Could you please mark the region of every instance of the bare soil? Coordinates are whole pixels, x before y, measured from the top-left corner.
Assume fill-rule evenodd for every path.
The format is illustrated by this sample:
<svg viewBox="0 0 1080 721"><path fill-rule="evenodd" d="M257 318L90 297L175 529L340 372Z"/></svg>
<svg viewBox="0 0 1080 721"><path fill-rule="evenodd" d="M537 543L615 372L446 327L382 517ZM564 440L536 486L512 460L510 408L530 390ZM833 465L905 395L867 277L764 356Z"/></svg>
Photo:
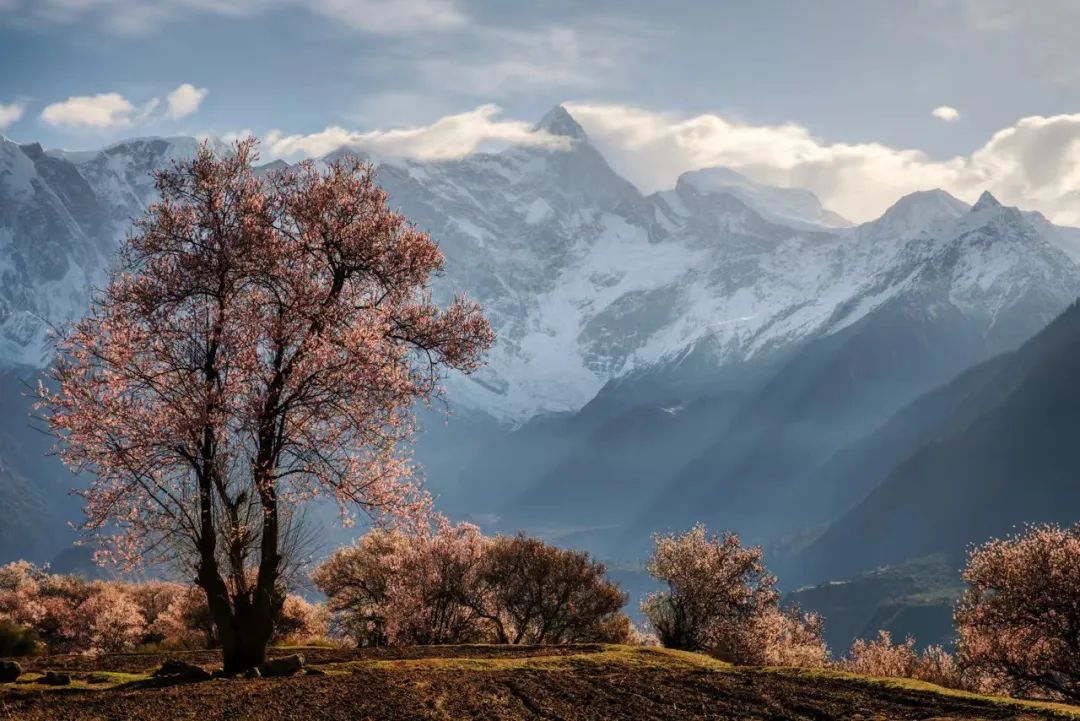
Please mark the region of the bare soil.
<svg viewBox="0 0 1080 721"><path fill-rule="evenodd" d="M43 689L32 683L0 685L0 719L87 721L150 719L157 721L226 721L464 719L503 721L526 719L561 721L712 719L750 720L899 719L1025 719L1080 718L1080 709L1038 707L988 698L966 697L875 680L785 670L729 668L707 658L658 650L592 646L505 648L483 646L345 651L304 649L309 662L329 673L325 676L298 676L281 679L218 679L197 683L167 685L143 679L127 680L97 689L83 683L68 689ZM192 654L126 654L90 659L70 657L43 658L26 665L35 672L64 669L77 672L150 670L168 656L212 666L218 660L210 653Z"/></svg>

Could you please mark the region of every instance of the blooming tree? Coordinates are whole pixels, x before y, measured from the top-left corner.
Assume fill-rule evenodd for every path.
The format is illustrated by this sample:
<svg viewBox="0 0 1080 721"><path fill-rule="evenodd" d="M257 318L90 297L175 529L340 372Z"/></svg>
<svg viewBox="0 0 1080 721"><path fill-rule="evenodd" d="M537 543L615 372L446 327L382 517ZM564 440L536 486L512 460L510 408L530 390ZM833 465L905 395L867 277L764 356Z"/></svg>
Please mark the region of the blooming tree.
<svg viewBox="0 0 1080 721"><path fill-rule="evenodd" d="M328 596L328 608L337 614L340 630L361 645L400 645L462 643L488 640L480 620L465 601L468 590L475 586L477 570L490 541L472 524L451 524L443 517L435 517L431 524L407 534L400 529L372 530L359 539L355 545L337 550L313 572L313 581Z"/></svg>
<svg viewBox="0 0 1080 721"><path fill-rule="evenodd" d="M296 594L288 594L285 598L280 616L275 627L275 640L285 643L298 644L310 644L327 638L329 631L329 612L324 604L313 603Z"/></svg>
<svg viewBox="0 0 1080 721"><path fill-rule="evenodd" d="M466 602L480 618L490 622L497 642L519 644L567 643L593 641L622 642L631 632L629 621L620 611L628 599L617 585L606 578L606 567L593 559L586 552L560 548L520 533L512 537L501 536L493 540L477 569L475 582L466 587Z"/></svg>
<svg viewBox="0 0 1080 721"><path fill-rule="evenodd" d="M73 610L70 621L75 637L75 647L95 652L116 652L136 646L146 635L146 619L131 593L118 584L100 583L95 585L91 594Z"/></svg>
<svg viewBox="0 0 1080 721"><path fill-rule="evenodd" d="M1014 537L992 540L971 551L963 576L968 585L955 614L958 636L957 651L961 665L969 672L976 673L1009 693L1021 695L1038 695L1080 701L1080 526L1065 528L1054 525L1037 525Z"/></svg>
<svg viewBox="0 0 1080 721"><path fill-rule="evenodd" d="M648 566L650 574L667 584L668 590L651 595L643 601L642 610L663 645L680 649L710 651L729 661L750 663L757 652L749 634L765 612L777 606L776 579L765 571L760 547L743 548L736 534L709 535L705 527L699 524L683 535L656 536L654 552Z"/></svg>
<svg viewBox="0 0 1080 721"><path fill-rule="evenodd" d="M337 550L316 567L312 575L313 583L328 597L328 607L334 615L337 630L360 645L381 646L392 642L388 632L389 619L405 615L398 608L401 591L400 584L409 580L400 575L402 560L409 551L408 537L399 529L374 529L360 538L352 545ZM402 624L394 623L395 632Z"/></svg>
<svg viewBox="0 0 1080 721"><path fill-rule="evenodd" d="M616 585L604 578L605 568L581 552L564 550L524 536L488 538L471 524L451 524L440 518L418 533L407 534L399 530L372 530L352 546L338 550L314 571L313 581L328 596L328 607L336 614L339 627L359 644L431 644L476 642L515 643L561 643L591 641L625 642L634 635L629 619L620 610L626 599Z"/></svg>
<svg viewBox="0 0 1080 721"><path fill-rule="evenodd" d="M309 163L259 179L253 174L254 141L243 141L221 158L204 145L195 157L155 176L160 197L124 244L120 268L86 317L60 340L52 387L40 386L40 407L60 441L61 456L74 468L90 470L94 480L84 495L88 528L111 541L110 550L128 562L180 557L206 595L222 646L227 674L261 664L285 595L281 582L295 509L313 497L330 493L344 510L356 506L377 513L416 513L425 505L398 445L410 436L412 404L435 395L444 368L473 371L493 335L477 306L460 298L442 309L429 298L428 282L444 265L437 244L390 209L369 165L347 158L321 168Z"/></svg>

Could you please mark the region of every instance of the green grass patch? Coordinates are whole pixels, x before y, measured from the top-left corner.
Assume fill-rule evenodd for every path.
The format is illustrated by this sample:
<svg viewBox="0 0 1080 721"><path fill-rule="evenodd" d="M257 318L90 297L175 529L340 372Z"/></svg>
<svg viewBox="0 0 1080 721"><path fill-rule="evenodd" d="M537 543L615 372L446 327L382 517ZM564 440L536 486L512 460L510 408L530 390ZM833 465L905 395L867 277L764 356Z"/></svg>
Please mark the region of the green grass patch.
<svg viewBox="0 0 1080 721"><path fill-rule="evenodd" d="M50 692L59 692L77 690L108 690L124 684L149 680L151 675L146 674L106 671L94 671L90 672L70 672L71 680L70 685L60 686L47 685L39 682L45 676L45 672L28 672L19 677L14 683L0 685L0 688L17 691Z"/></svg>

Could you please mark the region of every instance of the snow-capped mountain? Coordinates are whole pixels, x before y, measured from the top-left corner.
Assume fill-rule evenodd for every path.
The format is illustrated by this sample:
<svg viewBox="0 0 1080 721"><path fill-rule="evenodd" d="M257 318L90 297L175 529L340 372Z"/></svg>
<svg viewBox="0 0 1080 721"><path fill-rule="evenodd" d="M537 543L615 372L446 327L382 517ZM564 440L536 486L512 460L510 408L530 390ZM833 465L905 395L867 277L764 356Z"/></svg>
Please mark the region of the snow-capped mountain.
<svg viewBox="0 0 1080 721"><path fill-rule="evenodd" d="M539 413L580 409L611 379L676 360L693 350L717 367L758 357L842 329L906 289L922 283L948 284L948 298L960 311L978 316L991 334L1018 299L1038 295L1052 316L1078 293L1080 272L1062 249L1072 250L1076 235L983 198L974 210L940 190L906 196L877 221L852 228L805 190L765 187L724 168L684 173L674 189L646 196L612 171L568 112L557 106L537 127L566 141L553 147L524 147L441 162L384 161L378 172L394 203L439 241L448 258L447 273L435 283L439 295L463 290L482 302L500 337L486 370L472 378L451 378L449 385L454 404L517 423ZM44 151L37 145L0 144L0 364L41 366L48 361L45 333L48 325L78 317L86 306L91 287L101 282L120 236L153 195L150 173L175 158L191 156L197 142L190 138L128 140L95 152ZM990 232L1009 237L1009 242L989 242Z"/></svg>
<svg viewBox="0 0 1080 721"><path fill-rule="evenodd" d="M192 156L198 144L193 138L153 138L125 141L95 152L44 151L39 144L18 145L0 135L0 369L22 366L41 367L50 362L47 334L50 326L81 317L87 308L92 288L101 286L122 236L154 197L152 173L172 160Z"/></svg>
<svg viewBox="0 0 1080 721"><path fill-rule="evenodd" d="M1056 227L1039 214L1003 207L987 194L973 207L937 189L908 195L877 220L852 227L804 190L766 187L721 167L685 173L671 190L645 196L613 171L571 116L558 106L536 126L559 142L437 162L381 160L377 173L395 205L439 241L447 257L447 272L434 283L437 296L464 291L482 303L499 336L486 368L475 376L448 379L450 402L469 422L424 435L418 453L444 490L456 484L470 512L501 512L491 488L534 488L554 502L567 496L550 484L562 478L566 493L581 495L589 482L620 483L624 515L641 511L680 520L683 509L647 505L666 484L686 490L680 497L700 499L694 518L710 514L720 478L741 478L747 487L790 488L789 463L804 463L808 443L824 453L891 414L901 403L977 361L1023 342L1080 295L1080 230ZM119 240L153 197L151 173L175 159L190 157L198 145L192 138L126 140L94 152L49 151L0 138L0 377L8 406L18 405L22 386L49 362L48 328L81 316L113 260ZM0 507L59 508L54 498L70 483L56 459L23 458L10 449L26 448L25 408L7 407L0 421ZM50 530L72 517L56 510L57 518L29 514L35 525L2 542L11 553L36 538L41 555L57 543ZM718 442L729 422L740 431L738 448ZM478 467L467 466L479 443L489 449ZM723 376L731 381L727 389L701 387ZM507 450L504 465L493 461L493 445ZM757 498L742 494L749 518ZM641 451L628 466L626 443Z"/></svg>

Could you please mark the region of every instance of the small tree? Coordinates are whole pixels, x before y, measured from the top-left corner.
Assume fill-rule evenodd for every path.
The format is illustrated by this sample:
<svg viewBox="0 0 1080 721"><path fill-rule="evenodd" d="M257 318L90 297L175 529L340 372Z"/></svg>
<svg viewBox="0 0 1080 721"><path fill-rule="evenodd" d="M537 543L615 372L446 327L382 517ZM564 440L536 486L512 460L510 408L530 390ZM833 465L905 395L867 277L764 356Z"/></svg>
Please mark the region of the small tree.
<svg viewBox="0 0 1080 721"><path fill-rule="evenodd" d="M525 536L488 538L470 524L454 525L439 518L428 530L411 536L399 531L371 531L350 547L338 550L315 570L312 580L328 596L328 607L336 614L339 628L360 644L433 644L479 642L513 643L624 642L634 634L631 623L620 611L626 599L617 586L604 577L605 568L582 552L564 550Z"/></svg>
<svg viewBox="0 0 1080 721"><path fill-rule="evenodd" d="M329 632L329 613L325 605L311 602L296 594L289 594L285 599L280 617L275 627L275 641L281 643L307 645L325 641Z"/></svg>
<svg viewBox="0 0 1080 721"><path fill-rule="evenodd" d="M622 641L612 635L628 635L631 627L621 621L621 610L627 598L617 585L606 579L606 567L582 551L562 549L520 533L516 536L495 538L486 553L477 575L475 585L469 589L468 603L478 616L491 622L498 643L553 644L605 640Z"/></svg>
<svg viewBox="0 0 1080 721"><path fill-rule="evenodd" d="M992 540L972 551L962 577L969 585L958 606L955 618L959 639L957 647L960 664L967 672L979 675L1010 693L1018 695L1040 695L1080 702L1080 526L1065 528L1053 525L1037 525L1014 537Z"/></svg>
<svg viewBox="0 0 1080 721"><path fill-rule="evenodd" d="M315 569L312 578L319 589L328 596L328 608L336 614L338 629L360 645L394 645L464 643L487 640L483 624L465 603L466 589L475 583L476 570L490 541L472 524L452 524L437 516L430 525L408 535L399 529L369 531L356 544L338 550Z"/></svg>
<svg viewBox="0 0 1080 721"><path fill-rule="evenodd" d="M96 583L90 596L75 608L71 617L71 627L76 636L75 647L95 652L115 652L132 648L143 640L147 632L146 620L134 598L123 585L111 583Z"/></svg>
<svg viewBox="0 0 1080 721"><path fill-rule="evenodd" d="M344 509L353 504L370 511L404 513L419 511L424 498L406 481L410 468L397 449L411 434L410 410L415 401L435 395L443 368L474 369L493 336L478 307L459 298L443 310L429 299L428 279L443 267L443 257L432 240L386 206L386 193L376 186L372 167L349 158L320 169L311 163L256 179L254 143L247 140L219 159L204 144L195 157L155 176L160 197L122 247L121 266L85 318L59 341L59 354L52 373L56 391L41 387L39 405L59 439L62 456L72 468L90 470L93 480L85 495L88 529L112 540L111 550L128 562L180 558L203 590L220 639L227 674L261 664L285 597L283 584L293 509L319 494L331 494Z"/></svg>
<svg viewBox="0 0 1080 721"><path fill-rule="evenodd" d="M642 603L642 610L663 645L686 650L707 651L732 662L752 663L761 653L753 637L755 628L766 612L777 607L776 579L765 571L760 547L744 548L736 534L709 536L704 526L699 524L683 535L656 536L653 555L648 565L650 574L667 584L668 590L651 595Z"/></svg>
<svg viewBox="0 0 1080 721"><path fill-rule="evenodd" d="M311 578L319 590L327 596L329 609L334 615L338 631L351 638L360 646L383 646L391 642L388 632L388 619L396 613L393 608L395 588L391 584L409 581L401 576L398 571L404 564L402 558L410 549L407 537L399 531L374 529L363 536L354 544L337 550L315 568Z"/></svg>

